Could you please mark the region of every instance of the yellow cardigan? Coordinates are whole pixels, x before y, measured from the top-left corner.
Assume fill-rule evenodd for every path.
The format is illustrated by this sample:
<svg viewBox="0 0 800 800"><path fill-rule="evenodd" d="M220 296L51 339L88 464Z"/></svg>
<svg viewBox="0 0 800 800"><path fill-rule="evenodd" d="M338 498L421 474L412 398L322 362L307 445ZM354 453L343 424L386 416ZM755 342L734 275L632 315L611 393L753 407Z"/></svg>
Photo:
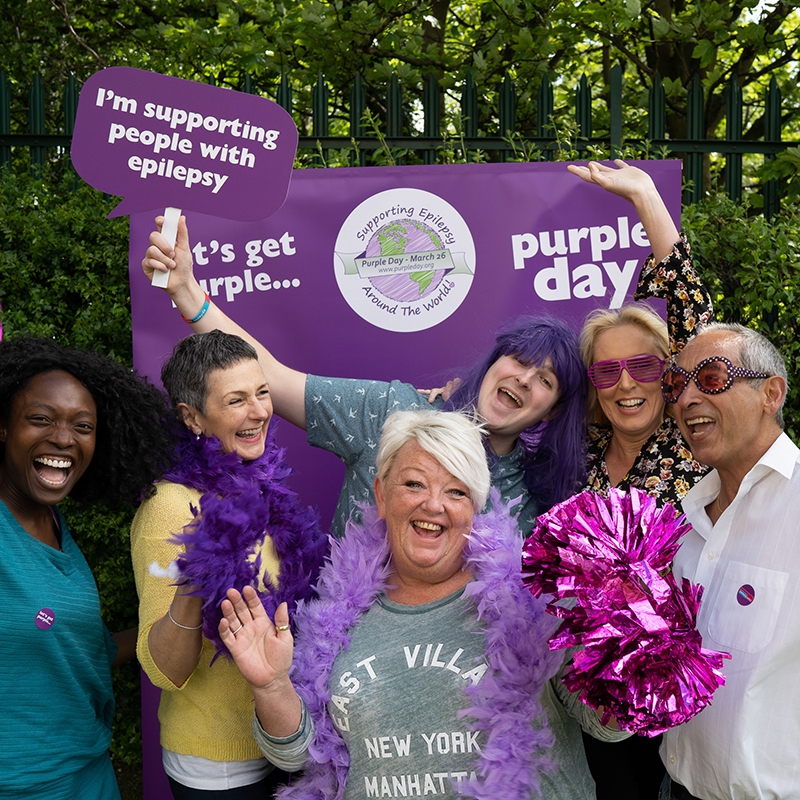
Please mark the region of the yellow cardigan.
<svg viewBox="0 0 800 800"><path fill-rule="evenodd" d="M205 638L199 664L183 686L176 686L156 666L149 650L148 639L151 626L166 613L175 591L174 581L166 577L155 577L149 573L149 565L154 561L165 570L183 549L167 540L194 519L189 506L199 508L200 492L177 483L163 482L157 485L156 494L143 502L135 515L131 531L132 559L139 601L139 627L137 650L139 662L153 684L163 690L158 712L161 744L167 750L217 761L242 761L262 758L262 754L255 743L251 728L253 709L251 690L233 662L221 655L211 667L214 646ZM279 563L270 537L265 537L261 552L262 562L262 581L266 570L273 578L279 573Z"/></svg>

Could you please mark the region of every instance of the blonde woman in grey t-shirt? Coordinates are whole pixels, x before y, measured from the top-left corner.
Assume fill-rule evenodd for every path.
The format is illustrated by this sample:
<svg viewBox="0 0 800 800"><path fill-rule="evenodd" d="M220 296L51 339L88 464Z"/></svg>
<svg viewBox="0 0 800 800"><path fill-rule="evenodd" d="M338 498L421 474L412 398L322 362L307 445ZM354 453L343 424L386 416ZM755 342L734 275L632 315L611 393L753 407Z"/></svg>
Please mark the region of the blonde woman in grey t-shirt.
<svg viewBox="0 0 800 800"><path fill-rule="evenodd" d="M253 691L255 703L254 734L266 757L286 770L305 770L280 796L342 798L435 794L453 798L480 785L483 795L522 799L542 795L550 800L591 800L595 790L583 755L579 723L595 735L612 739L626 736L601 727L594 711L566 693L553 678L561 666L562 655L550 653L547 643L555 622L523 586L520 577L520 539L507 510L497 501L491 513L476 517L489 495L490 481L479 428L460 413L407 410L390 415L384 426L377 458L376 507L364 509L363 525L351 525L345 538L334 542L330 561L321 573L318 598L296 614L296 649L285 607L278 608L273 625L252 591L229 591L219 632Z"/></svg>

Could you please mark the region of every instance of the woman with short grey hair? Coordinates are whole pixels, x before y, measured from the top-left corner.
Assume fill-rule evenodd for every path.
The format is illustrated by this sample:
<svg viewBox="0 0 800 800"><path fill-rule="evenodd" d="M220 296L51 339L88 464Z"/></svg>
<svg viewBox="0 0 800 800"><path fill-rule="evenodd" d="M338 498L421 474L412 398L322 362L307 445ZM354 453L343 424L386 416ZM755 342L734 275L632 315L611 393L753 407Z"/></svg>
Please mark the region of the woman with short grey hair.
<svg viewBox="0 0 800 800"><path fill-rule="evenodd" d="M131 531L132 557L140 603L137 653L142 667L154 685L162 689L159 713L162 760L175 800L208 797L208 792L238 800L262 799L273 786L273 766L263 758L249 731L250 689L234 666L225 658L210 666L224 647L218 639L219 604L231 582L258 587L258 595L268 608L309 596L327 545L314 513L300 507L294 494L283 485L289 471L270 431L272 408L268 387L254 349L240 337L213 330L181 339L162 369L162 380L177 414L176 457L152 495L139 507Z"/></svg>
<svg viewBox="0 0 800 800"><path fill-rule="evenodd" d="M594 788L582 750L580 724L601 738L613 739L627 736L602 727L595 712L565 691L556 678L563 654L550 652L547 642L556 624L521 583L521 541L509 512L493 491L491 512L478 516L490 480L479 429L457 412L412 411L390 414L384 425L374 489L376 505L363 508L363 524L350 523L345 537L333 541L330 559L320 573L317 598L294 613L296 648L285 605L278 609L272 622L252 590L228 591L219 633L252 690L255 702L254 735L264 754L283 769L304 771L278 794L283 798L343 798L422 795L527 798L542 796L551 800L594 800Z"/></svg>

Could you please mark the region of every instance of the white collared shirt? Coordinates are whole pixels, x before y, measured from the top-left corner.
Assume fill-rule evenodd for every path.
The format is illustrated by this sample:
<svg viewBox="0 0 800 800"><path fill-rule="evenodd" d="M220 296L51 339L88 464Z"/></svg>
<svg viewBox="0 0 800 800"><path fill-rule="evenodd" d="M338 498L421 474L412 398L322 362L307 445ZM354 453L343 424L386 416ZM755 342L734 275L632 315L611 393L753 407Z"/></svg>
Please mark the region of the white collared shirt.
<svg viewBox="0 0 800 800"><path fill-rule="evenodd" d="M692 526L675 558L674 572L679 581L683 576L705 587L697 624L705 648L729 652L733 657L722 662L727 683L717 691L711 704L692 720L667 732L660 753L670 776L701 800L800 800L800 468L800 450L782 433L742 482L735 498L713 527L704 507L718 498L720 483L717 471L710 472L684 497L683 508Z"/></svg>

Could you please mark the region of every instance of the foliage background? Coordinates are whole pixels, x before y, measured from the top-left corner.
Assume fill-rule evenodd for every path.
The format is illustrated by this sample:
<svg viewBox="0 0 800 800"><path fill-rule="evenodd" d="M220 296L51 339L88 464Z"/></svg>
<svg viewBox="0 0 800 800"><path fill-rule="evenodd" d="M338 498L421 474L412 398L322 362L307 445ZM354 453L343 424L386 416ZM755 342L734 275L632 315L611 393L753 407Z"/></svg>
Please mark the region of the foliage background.
<svg viewBox="0 0 800 800"><path fill-rule="evenodd" d="M302 134L311 134L312 88L321 76L329 88L331 135L348 134L351 84L357 72L365 80L367 108L382 121L387 117L386 86L395 75L404 89L403 131L406 135L423 131L419 108L427 76L434 76L445 90L440 106L450 134L458 128L460 91L469 74L478 88L478 127L483 134L501 135L497 96L507 74L517 90L516 129L522 135L537 134L537 88L546 75L554 88L556 121L570 116L577 81L585 74L591 87L594 135L607 136L609 124L609 72L615 63L623 67L622 109L628 138L648 136L647 89L658 73L665 89L667 136L685 137L687 89L697 77L705 93L703 125L706 138L725 138L726 89L734 79L741 87L744 101L743 140L762 140L765 134L764 93L774 77L783 95L783 139L800 140L800 0L583 0L574 4L550 0L185 0L98 0L92 4L66 0L7 0L0 8L0 61L13 96L10 125L13 131L27 131L27 85L38 71L48 96L47 121L52 128L61 126L60 90L72 74L79 83L106 66L130 66L240 89L247 77L254 90L276 100L282 75L293 92L294 115ZM706 189L720 184L721 162L706 158ZM789 159L780 158L783 174L796 175L800 164L800 148Z"/></svg>
<svg viewBox="0 0 800 800"><path fill-rule="evenodd" d="M634 128L647 105L640 91L658 71L664 81L670 110L669 135L679 138L685 130L684 102L687 85L698 74L707 92L706 129L712 135L725 114L724 88L735 75L744 89L749 109L744 138L761 138L764 120L757 101L773 74L781 81L788 125L800 116L797 55L800 31L799 0L583 0L577 4L547 0L217 0L184 0L103 0L85 5L63 0L8 0L0 13L0 36L5 71L24 83L34 71L42 71L45 82L59 88L71 72L81 81L103 66L127 65L238 88L246 74L273 97L282 71L296 84L299 114L307 119L310 107L309 90L321 72L329 82L340 117L346 119L345 103L354 73L359 72L369 86L385 82L393 73L419 88L427 74L434 74L450 91L471 72L483 96L492 95L508 70L520 89L520 125L530 130L536 86L545 72L557 84L559 76L587 74L601 104L606 98L603 84L613 63L622 63L629 79L624 101L628 119ZM370 98L377 108L382 101L376 92Z"/></svg>
<svg viewBox="0 0 800 800"><path fill-rule="evenodd" d="M419 102L425 77L433 74L444 88L442 159L454 164L467 156L458 146L460 88L469 73L479 87L480 133L498 134L497 92L507 72L518 92L517 131L523 135L537 132L536 89L546 74L556 91L555 129L566 144L558 158L578 158L570 125L575 82L585 72L593 89L594 136L608 135L608 73L614 63L623 65L623 115L627 137L646 137L647 86L658 71L666 87L668 136L684 137L687 86L698 75L706 93L705 134L724 138L724 90L733 77L742 85L745 105L744 139L763 139L763 95L768 81L775 76L782 90L784 139L797 139L800 128L800 0L698 0L611 0L562 3L551 0L188 0L101 0L87 5L65 0L7 0L0 8L0 64L11 96L10 131L28 130L28 86L35 72L41 75L46 97L45 130L56 133L65 127L61 91L71 73L81 82L105 66L132 66L239 89L247 75L255 91L276 99L281 73L293 88L294 116L302 133L311 133L312 87L321 74L330 88L331 134L347 134L350 85L356 72L364 77L375 133L385 130L386 84L396 74L405 86L403 133L420 132ZM130 303L127 272L128 221L104 217L116 203L77 180L66 158L56 157L34 172L18 150L10 167L0 172L0 291L5 336L40 335L91 348L131 364ZM800 148L794 148L761 166L745 160L748 200L739 206L714 193L723 176L719 163L707 160L705 201L684 209L684 224L703 275L714 294L719 317L761 329L780 347L789 365L790 391L786 409L787 429L796 440L800 434L800 319L797 312L800 223ZM137 603L130 562L128 533L133 509L86 508L67 502L64 513L97 578L106 622L113 631L136 625ZM126 772L122 795L136 797L136 778L141 762L139 718L139 670L135 662L116 671L117 718L112 749L116 767ZM759 177L781 181L784 212L769 223L755 213ZM401 154L384 147L374 162L391 164ZM329 153L328 166L350 165L345 154ZM521 143L514 157L523 160L539 157ZM321 162L306 155L297 165L314 166Z"/></svg>

